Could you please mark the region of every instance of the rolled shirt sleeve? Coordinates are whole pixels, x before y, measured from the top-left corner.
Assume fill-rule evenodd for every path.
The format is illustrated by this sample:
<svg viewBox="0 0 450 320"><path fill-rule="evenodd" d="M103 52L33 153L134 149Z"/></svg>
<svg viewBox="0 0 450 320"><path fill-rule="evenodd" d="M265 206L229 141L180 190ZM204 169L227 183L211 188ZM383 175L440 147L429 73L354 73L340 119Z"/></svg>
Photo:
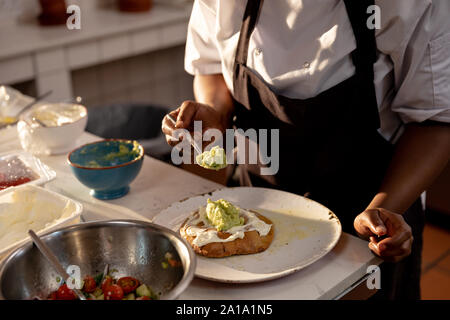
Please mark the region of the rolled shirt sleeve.
<svg viewBox="0 0 450 320"><path fill-rule="evenodd" d="M383 43L383 34L379 38L379 46L389 52L394 65L395 83L395 94L391 107L394 112L398 114L404 123L419 122L430 120L449 123L450 119L450 21L448 17L450 13L450 1L446 0L412 0L417 2L417 6L407 14L403 10L408 23L414 23L416 27L401 29L402 23L390 24L396 26L397 30L385 30L386 43ZM403 34L404 41L397 44L394 49L392 42L387 37L396 33L400 33L407 29L411 30L411 34ZM401 7L401 2L410 0L394 1ZM390 2L388 6L392 7L392 0L386 0ZM389 25L389 15L385 23ZM380 4L385 1L379 0Z"/></svg>
<svg viewBox="0 0 450 320"><path fill-rule="evenodd" d="M221 73L221 59L214 35L216 16L213 7L215 5L215 1L202 0L203 1L195 0L192 11L188 27L188 32L185 53L185 70L192 75L205 74L212 74Z"/></svg>

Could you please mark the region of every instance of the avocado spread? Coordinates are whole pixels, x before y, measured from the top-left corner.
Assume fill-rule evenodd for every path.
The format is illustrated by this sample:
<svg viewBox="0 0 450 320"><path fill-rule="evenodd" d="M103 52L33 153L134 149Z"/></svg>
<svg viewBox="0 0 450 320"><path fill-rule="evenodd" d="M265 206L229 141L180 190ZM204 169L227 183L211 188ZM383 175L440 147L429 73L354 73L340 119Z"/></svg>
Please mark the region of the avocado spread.
<svg viewBox="0 0 450 320"><path fill-rule="evenodd" d="M140 153L140 144L136 141L132 141L132 145L128 142L124 143L120 141L113 141L111 142L107 142L105 146L113 145L117 145L118 149L117 151L113 151L105 154L100 154L93 160L88 161L85 165L91 168L96 168L112 166L122 164L133 160L139 157ZM96 146L91 149L87 151L83 149L79 154L94 154L98 153L98 147Z"/></svg>
<svg viewBox="0 0 450 320"><path fill-rule="evenodd" d="M222 199L215 201L208 199L206 209L206 218L209 223L215 227L219 231L224 231L236 226L242 226L244 223L244 218L239 216L239 209L226 200Z"/></svg>
<svg viewBox="0 0 450 320"><path fill-rule="evenodd" d="M206 151L196 157L196 160L199 165L207 169L218 170L225 168L227 166L226 159L226 154L224 149L219 147L220 146L214 146L210 151Z"/></svg>
<svg viewBox="0 0 450 320"><path fill-rule="evenodd" d="M133 146L130 151L129 146L120 143L118 152L112 152L105 155L104 159L108 161L110 161L116 159L121 159L126 158L127 161L129 157L130 158L135 158L139 156L140 154L139 144L137 141L133 141Z"/></svg>

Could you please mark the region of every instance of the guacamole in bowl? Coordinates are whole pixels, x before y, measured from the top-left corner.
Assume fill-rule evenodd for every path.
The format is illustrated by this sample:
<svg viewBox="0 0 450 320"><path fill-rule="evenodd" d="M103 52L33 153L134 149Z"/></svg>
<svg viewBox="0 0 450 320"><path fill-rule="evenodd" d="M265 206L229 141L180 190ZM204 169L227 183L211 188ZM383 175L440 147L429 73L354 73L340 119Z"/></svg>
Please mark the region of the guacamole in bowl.
<svg viewBox="0 0 450 320"><path fill-rule="evenodd" d="M112 199L121 197L128 193L129 189L129 185L136 177L141 169L144 156L144 149L137 141L129 140L109 139L87 144L76 149L69 154L68 159L72 171L79 181L86 186L91 189L91 195L100 199Z"/></svg>

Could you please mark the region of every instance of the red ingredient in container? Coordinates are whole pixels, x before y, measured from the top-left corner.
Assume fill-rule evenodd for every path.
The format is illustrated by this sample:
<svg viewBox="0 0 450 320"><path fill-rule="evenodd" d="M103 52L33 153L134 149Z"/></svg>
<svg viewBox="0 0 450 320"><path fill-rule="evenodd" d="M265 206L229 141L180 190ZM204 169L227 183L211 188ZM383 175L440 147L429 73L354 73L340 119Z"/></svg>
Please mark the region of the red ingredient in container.
<svg viewBox="0 0 450 320"><path fill-rule="evenodd" d="M38 175L21 161L17 156L11 156L6 158L0 159L0 191L13 186L17 186L37 179Z"/></svg>
<svg viewBox="0 0 450 320"><path fill-rule="evenodd" d="M0 190L6 189L6 188L14 186L17 186L31 181L31 179L27 177L19 177L19 178L12 180L4 181L0 181Z"/></svg>

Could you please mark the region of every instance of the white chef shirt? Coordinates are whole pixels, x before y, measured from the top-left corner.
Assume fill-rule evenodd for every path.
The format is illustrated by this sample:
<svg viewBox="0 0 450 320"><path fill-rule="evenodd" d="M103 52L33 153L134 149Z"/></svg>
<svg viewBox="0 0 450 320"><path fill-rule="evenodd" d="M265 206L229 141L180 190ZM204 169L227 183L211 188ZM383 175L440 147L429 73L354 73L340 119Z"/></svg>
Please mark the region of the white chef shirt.
<svg viewBox="0 0 450 320"><path fill-rule="evenodd" d="M376 0L375 4L381 8L381 27L376 33L376 37L379 57L375 65L375 86L381 121L380 133L388 140L402 123L422 122L428 119L443 122L450 122L450 0ZM350 54L356 47L356 42L343 0L265 0L259 20L250 40L247 66L269 85L274 92L293 98L302 99L313 97L354 75L355 71ZM185 59L185 70L193 75L222 73L228 88L233 93L232 77L235 54L246 1L238 0L195 0L188 29Z"/></svg>

